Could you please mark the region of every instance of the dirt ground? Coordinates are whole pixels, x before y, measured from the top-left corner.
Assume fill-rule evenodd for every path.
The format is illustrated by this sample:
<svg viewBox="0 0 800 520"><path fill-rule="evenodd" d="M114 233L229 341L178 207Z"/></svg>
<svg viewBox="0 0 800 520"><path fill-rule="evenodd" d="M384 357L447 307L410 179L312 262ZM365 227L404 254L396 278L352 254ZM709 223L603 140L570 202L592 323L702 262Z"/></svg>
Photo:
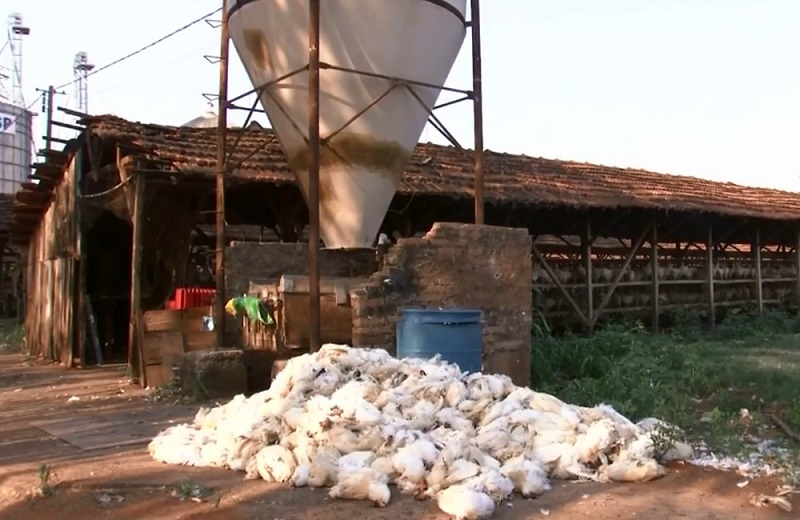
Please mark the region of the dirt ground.
<svg viewBox="0 0 800 520"><path fill-rule="evenodd" d="M291 519L348 520L358 516L375 520L411 518L435 520L450 518L440 513L433 502L420 502L395 495L387 508L380 510L365 503L328 500L324 490L293 489L242 479L242 474L229 471L167 466L150 461L144 444L85 452L30 425L37 420L126 411L133 413L164 405L144 400L144 391L128 384L119 368L109 367L86 370L70 370L25 360L21 355L0 349L0 519L76 519L97 518L132 519L168 519L287 520ZM754 481L742 489L735 485L744 479L736 474L715 472L687 466L676 466L661 480L641 485L613 485L555 482L553 491L533 500L517 499L497 507L496 519L521 519L546 518L561 520L585 518L596 520L626 518L665 519L763 519L796 518L797 512L785 513L774 507L758 509L748 503L752 493L772 494L777 484L774 480ZM52 493L41 497L39 469L44 464L50 468ZM175 406L175 418L188 416L192 409ZM203 488L198 498L187 497L192 486Z"/></svg>

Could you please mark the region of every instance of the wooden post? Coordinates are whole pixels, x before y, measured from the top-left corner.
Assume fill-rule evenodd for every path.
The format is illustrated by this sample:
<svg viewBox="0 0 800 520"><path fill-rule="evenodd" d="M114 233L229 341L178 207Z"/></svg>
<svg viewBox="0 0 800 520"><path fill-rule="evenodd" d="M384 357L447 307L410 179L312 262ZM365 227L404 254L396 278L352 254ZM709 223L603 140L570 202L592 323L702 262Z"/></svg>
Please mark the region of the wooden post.
<svg viewBox="0 0 800 520"><path fill-rule="evenodd" d="M796 275L795 282L795 290L796 292L795 297L797 301L798 308L797 311L798 315L800 315L800 222L797 226L796 233L795 256Z"/></svg>
<svg viewBox="0 0 800 520"><path fill-rule="evenodd" d="M652 281L651 292L652 320L651 330L653 334L658 334L660 329L659 324L660 315L659 272L659 257L658 240L657 219L654 219L652 227L650 240L651 244L651 277Z"/></svg>
<svg viewBox="0 0 800 520"><path fill-rule="evenodd" d="M582 258L584 263L584 267L586 279L586 303L587 331L590 335L594 329L594 323L593 283L592 240L591 216L587 212L586 219L586 223L582 239Z"/></svg>
<svg viewBox="0 0 800 520"><path fill-rule="evenodd" d="M760 230L756 227L753 246L754 260L755 266L756 298L758 313L763 315L764 311L763 291L762 268L761 241Z"/></svg>
<svg viewBox="0 0 800 520"><path fill-rule="evenodd" d="M146 387L146 380L143 368L143 359L141 353L141 339L139 333L139 326L141 306L141 288L140 277L142 254L142 233L145 185L145 177L138 175L133 181L135 185L134 198L134 210L132 216L132 240L131 273L130 317L129 326L128 361L131 379Z"/></svg>
<svg viewBox="0 0 800 520"><path fill-rule="evenodd" d="M706 246L706 281L708 313L708 324L712 329L715 325L715 305L714 282L714 275L713 266L714 262L713 247L713 233L711 220L709 218Z"/></svg>
<svg viewBox="0 0 800 520"><path fill-rule="evenodd" d="M534 237L534 242L532 245L532 250L536 262L540 263L543 268L552 281L561 292L562 296L566 299L583 323L589 328L591 324L581 308L575 301L568 290L564 286L559 278L555 273L541 252L536 246Z"/></svg>
<svg viewBox="0 0 800 520"><path fill-rule="evenodd" d="M73 313L74 339L78 347L78 362L81 368L87 368L87 352L86 348L88 339L86 332L87 324L85 309L87 297L86 292L86 244L82 222L82 214L81 201L82 193L81 184L85 166L81 153L76 153L74 160L74 184L73 188L74 200L74 221L75 245L77 256L73 266L74 274L73 291L76 297ZM91 140L90 136L87 142Z"/></svg>
<svg viewBox="0 0 800 520"><path fill-rule="evenodd" d="M651 226L646 226L635 242L632 243L632 247L622 266L609 287L596 311L593 321L595 323L609 304L614 293L618 287L626 271L630 266L633 260L640 249L646 237Z"/></svg>

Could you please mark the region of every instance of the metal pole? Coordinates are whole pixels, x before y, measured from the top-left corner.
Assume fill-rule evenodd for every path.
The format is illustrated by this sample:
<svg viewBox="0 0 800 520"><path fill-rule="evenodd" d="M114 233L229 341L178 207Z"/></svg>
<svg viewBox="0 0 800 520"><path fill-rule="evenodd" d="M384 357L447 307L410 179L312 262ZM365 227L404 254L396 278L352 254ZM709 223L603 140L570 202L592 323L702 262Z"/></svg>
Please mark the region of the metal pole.
<svg viewBox="0 0 800 520"><path fill-rule="evenodd" d="M53 116L53 106L55 91L55 89L51 84L48 88L46 95L47 96L46 135L46 150L50 151L52 148L52 138Z"/></svg>
<svg viewBox="0 0 800 520"><path fill-rule="evenodd" d="M480 33L480 0L471 0L471 26L472 48L473 83L474 133L474 162L475 224L484 224L484 154L483 129L482 88L481 48Z"/></svg>
<svg viewBox="0 0 800 520"><path fill-rule="evenodd" d="M228 21L228 9L227 0L223 0L220 46L219 94L218 100L217 137L216 198L216 220L215 225L216 247L216 268L215 272L216 292L214 311L214 321L218 348L223 348L225 341L225 309L225 247L226 243L224 230L225 222L225 175L227 167L227 145L226 141L227 127L228 66L229 48Z"/></svg>
<svg viewBox="0 0 800 520"><path fill-rule="evenodd" d="M308 200L309 222L308 245L309 295L309 321L310 327L309 334L310 352L317 351L321 345L320 273L319 264L320 222L319 199L320 140L319 129L320 97L319 93L320 83L319 73L320 65L319 57L320 25L320 0L309 0L309 43L308 96L309 116L308 125L309 143Z"/></svg>

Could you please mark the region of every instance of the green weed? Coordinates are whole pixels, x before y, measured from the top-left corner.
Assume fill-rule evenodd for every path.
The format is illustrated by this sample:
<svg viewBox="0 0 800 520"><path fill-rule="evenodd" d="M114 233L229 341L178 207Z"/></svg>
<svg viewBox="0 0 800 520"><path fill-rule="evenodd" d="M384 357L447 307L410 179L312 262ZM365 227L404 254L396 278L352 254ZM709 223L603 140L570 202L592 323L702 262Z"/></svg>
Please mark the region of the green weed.
<svg viewBox="0 0 800 520"><path fill-rule="evenodd" d="M181 500L181 501L190 500L198 501L207 496L210 492L210 490L196 483L192 479L188 478L179 482L171 491L171 495Z"/></svg>
<svg viewBox="0 0 800 520"><path fill-rule="evenodd" d="M54 489L51 483L51 480L53 476L52 471L50 466L46 464L41 464L38 470L39 486L38 490L41 497L46 497L50 496L54 494Z"/></svg>
<svg viewBox="0 0 800 520"><path fill-rule="evenodd" d="M660 336L649 335L640 324L630 325L610 324L591 337L571 335L554 338L541 323L534 331L531 372L533 385L537 390L551 393L568 402L589 406L605 402L635 420L647 417L657 417L684 429L691 440L702 440L716 451L734 455L743 450L745 439L773 437L795 453L800 453L800 446L770 426L769 416L778 416L795 431L800 430L800 324L800 318L775 311L759 316L732 314L712 330L707 330L701 315L689 313L673 316L673 328Z"/></svg>
<svg viewBox="0 0 800 520"><path fill-rule="evenodd" d="M19 324L17 320L11 320L5 319L0 321L0 346L7 348L16 352L22 352L26 346L25 329L23 325Z"/></svg>

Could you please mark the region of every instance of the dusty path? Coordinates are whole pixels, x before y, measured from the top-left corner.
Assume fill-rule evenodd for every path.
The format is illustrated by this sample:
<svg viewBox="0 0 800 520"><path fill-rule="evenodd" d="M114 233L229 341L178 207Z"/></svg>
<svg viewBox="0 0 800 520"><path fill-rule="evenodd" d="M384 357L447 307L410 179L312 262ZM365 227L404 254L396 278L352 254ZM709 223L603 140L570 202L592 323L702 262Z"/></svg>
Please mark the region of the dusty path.
<svg viewBox="0 0 800 520"><path fill-rule="evenodd" d="M143 391L126 383L123 373L114 368L66 371L62 368L25 361L22 356L0 349L0 519L76 519L97 518L166 520L171 519L280 520L300 519L329 520L376 519L446 519L431 502L418 502L396 496L387 509L376 509L364 503L330 501L324 491L294 490L257 481L244 481L241 474L220 470L209 470L161 465L150 461L143 445L84 451L29 425L40 420L128 412L133 414L164 406L143 400ZM660 481L642 485L612 485L555 483L553 491L535 500L517 500L497 508L496 519L543 519L568 520L586 518L597 520L632 518L656 520L679 519L728 519L733 520L795 518L800 504L795 504L795 513L783 513L775 508L757 509L747 503L751 493L773 493L775 481L754 482L742 489L736 486L741 477L679 465ZM51 496L37 496L42 484L38 472L43 464L51 469ZM192 410L176 406L172 411L176 417L186 416ZM191 499L192 489L199 489L200 498Z"/></svg>

